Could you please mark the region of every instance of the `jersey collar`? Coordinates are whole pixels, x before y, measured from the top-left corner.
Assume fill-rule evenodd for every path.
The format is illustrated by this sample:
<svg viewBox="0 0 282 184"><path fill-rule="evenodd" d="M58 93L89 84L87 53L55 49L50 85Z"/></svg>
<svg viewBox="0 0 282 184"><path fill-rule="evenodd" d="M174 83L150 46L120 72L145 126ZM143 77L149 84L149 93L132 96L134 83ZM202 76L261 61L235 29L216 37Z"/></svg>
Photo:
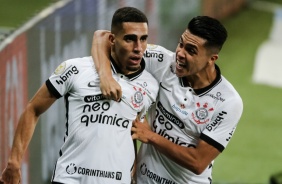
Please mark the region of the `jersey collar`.
<svg viewBox="0 0 282 184"><path fill-rule="evenodd" d="M217 75L215 79L210 85L200 89L194 89L194 92L198 95L204 94L205 93L209 91L217 85L221 80L221 73L220 69L216 64L215 67ZM191 87L187 81L184 77L180 77L182 78L179 78L180 83L182 87Z"/></svg>
<svg viewBox="0 0 282 184"><path fill-rule="evenodd" d="M140 64L141 68L136 72L126 75L123 76L126 76L129 80L133 80L137 78L141 75L145 68L145 59L144 61L143 56ZM112 57L113 56L110 56L111 66L113 73L117 74L118 73L122 74L120 69L118 65L117 65L115 61Z"/></svg>

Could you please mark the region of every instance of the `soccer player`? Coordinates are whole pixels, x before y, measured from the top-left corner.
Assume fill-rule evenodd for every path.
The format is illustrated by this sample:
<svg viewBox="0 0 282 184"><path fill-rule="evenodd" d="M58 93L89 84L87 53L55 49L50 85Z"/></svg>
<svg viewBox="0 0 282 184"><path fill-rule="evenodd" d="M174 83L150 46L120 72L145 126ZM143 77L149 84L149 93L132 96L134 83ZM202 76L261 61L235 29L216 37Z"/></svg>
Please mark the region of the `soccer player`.
<svg viewBox="0 0 282 184"><path fill-rule="evenodd" d="M102 96L99 85L100 81L98 74L93 65L93 61L91 56L80 58L71 59L61 63L47 81L42 86L28 104L20 119L16 132L10 157L6 169L3 171L1 181L7 184L18 184L20 180L20 167L22 157L32 137L39 116L45 111L60 97L64 97L66 110L66 133L64 137L64 142L60 150L60 156L57 160L52 178L52 184L59 183L68 184L73 183L88 184L92 183L107 184L130 184L131 180L131 171L133 168L135 156L133 141L131 135L132 122L137 118L142 120L148 109L155 101L158 90L158 82L145 70L145 62L142 56L147 46L148 28L148 21L146 16L142 12L135 8L129 7L125 7L117 10L114 14L112 20L111 33L108 38L111 43L111 66L113 76L122 88L122 96L120 102L106 99Z"/></svg>
<svg viewBox="0 0 282 184"><path fill-rule="evenodd" d="M143 56L146 61L146 70L152 74L158 80L160 87L156 104L150 110L148 114L148 123L134 122L132 129L133 133L132 138L137 139L143 142L138 153L137 166L137 182L149 184L154 183L171 183L208 184L212 182L212 170L214 159L225 149L231 138L235 130L243 111L243 103L241 98L230 82L222 75L219 67L215 63L219 56L219 53L227 37L227 32L223 25L216 19L206 16L197 16L192 19L181 36L175 53L156 45L149 45ZM109 65L106 58L107 45L99 44L97 42L106 38L100 33L106 34L102 31L96 31L94 35L92 52L92 56L100 59L95 61L101 62L99 70L108 71ZM101 82L103 94L108 98L113 98L118 99L121 91L116 84L112 85L113 80L109 79L112 76L103 71L100 75L101 78L105 77Z"/></svg>

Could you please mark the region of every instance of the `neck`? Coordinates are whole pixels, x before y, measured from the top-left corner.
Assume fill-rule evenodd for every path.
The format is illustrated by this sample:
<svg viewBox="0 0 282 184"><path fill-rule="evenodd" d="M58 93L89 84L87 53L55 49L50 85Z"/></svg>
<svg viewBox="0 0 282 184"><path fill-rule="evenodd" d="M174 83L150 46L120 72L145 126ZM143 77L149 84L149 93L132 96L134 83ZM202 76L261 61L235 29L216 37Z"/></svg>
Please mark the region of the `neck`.
<svg viewBox="0 0 282 184"><path fill-rule="evenodd" d="M140 70L141 68L141 64L138 69L134 70L131 70L129 69L125 66L121 65L119 61L113 51L111 55L111 56L113 59L115 63L118 67L120 71L120 73L125 74L123 75L128 75L136 72Z"/></svg>
<svg viewBox="0 0 282 184"><path fill-rule="evenodd" d="M188 76L185 78L190 86L194 89L200 89L204 88L208 86L216 79L217 73L215 69L215 67L211 68L213 69L206 69L201 72L202 73L197 73L196 75Z"/></svg>

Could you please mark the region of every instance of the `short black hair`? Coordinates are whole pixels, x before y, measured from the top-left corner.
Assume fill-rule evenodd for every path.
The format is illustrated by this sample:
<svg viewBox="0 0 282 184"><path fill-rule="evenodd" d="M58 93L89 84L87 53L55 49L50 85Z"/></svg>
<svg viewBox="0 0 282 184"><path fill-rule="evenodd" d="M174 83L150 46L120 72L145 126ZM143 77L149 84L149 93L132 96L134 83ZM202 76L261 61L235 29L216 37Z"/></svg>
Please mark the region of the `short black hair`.
<svg viewBox="0 0 282 184"><path fill-rule="evenodd" d="M215 52L219 52L221 49L227 38L227 31L225 27L216 19L208 16L196 16L189 22L187 28L192 34L200 37L206 40L206 42L204 45L207 49L211 49Z"/></svg>
<svg viewBox="0 0 282 184"><path fill-rule="evenodd" d="M111 31L118 30L122 28L122 23L126 22L130 22L147 23L148 25L148 20L145 14L141 11L136 8L132 7L124 7L117 9L114 14L112 20L111 27Z"/></svg>

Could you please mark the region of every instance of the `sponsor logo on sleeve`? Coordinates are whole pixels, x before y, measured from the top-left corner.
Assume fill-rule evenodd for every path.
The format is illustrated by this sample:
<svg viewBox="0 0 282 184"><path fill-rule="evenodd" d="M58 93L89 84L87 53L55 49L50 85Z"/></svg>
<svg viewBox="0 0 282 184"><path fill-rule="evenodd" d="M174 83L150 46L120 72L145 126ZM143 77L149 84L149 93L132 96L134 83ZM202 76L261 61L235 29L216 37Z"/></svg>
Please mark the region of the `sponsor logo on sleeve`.
<svg viewBox="0 0 282 184"><path fill-rule="evenodd" d="M164 54L154 51L150 51L146 50L144 54L144 57L149 58L156 58L158 62L162 62L164 58L163 59L164 55Z"/></svg>
<svg viewBox="0 0 282 184"><path fill-rule="evenodd" d="M206 126L206 129L209 131L215 130L222 122L224 120L224 116L228 113L224 111L223 111L222 112L218 114L214 121Z"/></svg>
<svg viewBox="0 0 282 184"><path fill-rule="evenodd" d="M62 72L60 76L60 79L56 80L57 84L60 84L58 85L62 84L68 80L71 76L79 73L78 68L77 70L76 66L71 66L65 71L67 72ZM55 70L62 70L62 69L58 69L60 66ZM60 73L62 71L58 72Z"/></svg>
<svg viewBox="0 0 282 184"><path fill-rule="evenodd" d="M147 48L148 50L152 50L158 47L158 45L152 44L147 44Z"/></svg>
<svg viewBox="0 0 282 184"><path fill-rule="evenodd" d="M66 63L64 62L60 64L56 69L54 73L54 74L58 75L62 74L65 70L66 66Z"/></svg>
<svg viewBox="0 0 282 184"><path fill-rule="evenodd" d="M230 141L230 139L231 139L236 128L235 126L228 135L228 138L226 138L226 141Z"/></svg>

